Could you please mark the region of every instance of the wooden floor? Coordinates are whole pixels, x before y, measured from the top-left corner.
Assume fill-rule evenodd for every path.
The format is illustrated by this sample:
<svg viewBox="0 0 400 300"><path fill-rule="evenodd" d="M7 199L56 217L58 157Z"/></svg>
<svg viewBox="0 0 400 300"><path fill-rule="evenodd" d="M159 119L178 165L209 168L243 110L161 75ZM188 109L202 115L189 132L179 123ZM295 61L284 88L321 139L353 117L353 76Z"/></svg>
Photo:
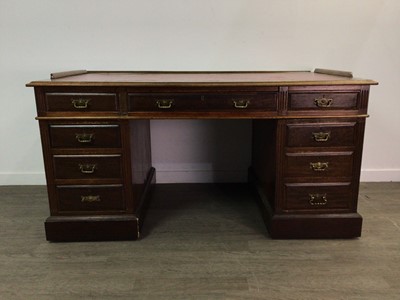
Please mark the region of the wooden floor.
<svg viewBox="0 0 400 300"><path fill-rule="evenodd" d="M171 185L157 186L144 228L144 236L140 241L118 242L51 243L45 241L43 223L48 214L46 191L42 186L26 186L0 187L0 299L230 299L400 299L400 183L367 183L360 186L359 212L365 217L362 238L349 240L273 240L269 238L254 201L241 186L234 187L222 185L184 185L178 190Z"/></svg>

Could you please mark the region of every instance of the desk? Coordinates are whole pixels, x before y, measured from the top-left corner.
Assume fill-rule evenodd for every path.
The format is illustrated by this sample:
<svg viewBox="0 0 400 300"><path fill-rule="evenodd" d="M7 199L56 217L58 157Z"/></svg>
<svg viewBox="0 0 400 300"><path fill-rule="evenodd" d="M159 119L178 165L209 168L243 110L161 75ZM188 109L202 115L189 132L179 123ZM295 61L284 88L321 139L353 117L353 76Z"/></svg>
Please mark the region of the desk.
<svg viewBox="0 0 400 300"><path fill-rule="evenodd" d="M313 72L108 72L78 71L53 74L51 80L34 81L26 85L34 88L43 152L51 216L45 222L46 238L53 241L104 240L139 239L151 188L155 183L155 170L151 163L150 119L252 119L252 162L249 168L249 182L254 186L268 230L272 238L350 238L361 236L362 217L357 213L357 203L364 131L370 85L378 84L371 80L353 78L350 73L317 69Z"/></svg>

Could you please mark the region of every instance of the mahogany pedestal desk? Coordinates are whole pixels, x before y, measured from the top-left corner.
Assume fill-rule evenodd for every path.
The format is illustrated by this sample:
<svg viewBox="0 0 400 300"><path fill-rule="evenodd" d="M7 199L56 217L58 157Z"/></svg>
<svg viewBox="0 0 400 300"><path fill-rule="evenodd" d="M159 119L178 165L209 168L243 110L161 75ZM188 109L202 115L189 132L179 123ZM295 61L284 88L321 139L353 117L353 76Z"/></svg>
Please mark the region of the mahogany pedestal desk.
<svg viewBox="0 0 400 300"><path fill-rule="evenodd" d="M46 238L51 241L122 240L139 238L144 216L152 185L155 184L155 170L151 163L150 119L252 119L252 161L249 167L249 182L254 185L267 228L272 238L350 238L361 236L362 218L357 212L357 204L364 130L370 85L378 84L371 80L352 78L351 73L317 69L313 72L125 72L75 71L52 74L52 79L32 82L26 85L34 88L44 159L50 210L50 216L45 222Z"/></svg>

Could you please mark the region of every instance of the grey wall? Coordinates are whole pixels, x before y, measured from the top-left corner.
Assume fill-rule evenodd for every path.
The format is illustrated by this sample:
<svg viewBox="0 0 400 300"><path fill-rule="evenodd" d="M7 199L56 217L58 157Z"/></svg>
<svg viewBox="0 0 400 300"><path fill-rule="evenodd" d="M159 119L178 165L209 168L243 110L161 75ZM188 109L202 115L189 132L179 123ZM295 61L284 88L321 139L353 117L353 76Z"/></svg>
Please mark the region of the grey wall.
<svg viewBox="0 0 400 300"><path fill-rule="evenodd" d="M370 110L371 117L367 123L362 176L362 180L400 180L399 109L400 105L396 95L400 76L400 0L338 0L334 1L296 0L201 0L138 1L132 0L105 1L1 0L0 5L0 121L0 184L33 184L44 183L43 164L32 89L25 88L23 84L32 80L48 78L50 72L74 69L107 70L307 70L317 67L350 70L357 76L378 80L381 85L372 88ZM158 182L228 180L242 180L249 161L248 131L250 122L154 121L152 125L154 165L159 169ZM218 135L224 136L225 143L215 142Z"/></svg>

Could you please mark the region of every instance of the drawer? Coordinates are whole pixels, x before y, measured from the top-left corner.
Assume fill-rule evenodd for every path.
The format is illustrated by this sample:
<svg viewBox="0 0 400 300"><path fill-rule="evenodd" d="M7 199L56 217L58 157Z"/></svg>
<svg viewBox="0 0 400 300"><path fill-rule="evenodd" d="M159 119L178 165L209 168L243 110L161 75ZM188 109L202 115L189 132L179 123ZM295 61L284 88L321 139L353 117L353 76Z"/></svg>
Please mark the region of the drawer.
<svg viewBox="0 0 400 300"><path fill-rule="evenodd" d="M358 92L338 93L327 93L289 93L289 100L288 109L291 110L339 110L343 109L348 110L357 110Z"/></svg>
<svg viewBox="0 0 400 300"><path fill-rule="evenodd" d="M284 172L285 177L352 177L353 152L303 152L301 153L286 153Z"/></svg>
<svg viewBox="0 0 400 300"><path fill-rule="evenodd" d="M259 93L246 93L224 94L212 94L204 96L206 107L207 107L213 110L232 110L236 111L240 110L251 111L273 111L277 110L277 93L257 92Z"/></svg>
<svg viewBox="0 0 400 300"><path fill-rule="evenodd" d="M121 138L119 125L82 125L74 124L72 125L50 125L49 131L50 133L51 147L58 148L117 148L121 147Z"/></svg>
<svg viewBox="0 0 400 300"><path fill-rule="evenodd" d="M201 110L205 109L204 101L201 95L195 94L171 94L165 93L143 94L128 94L129 107L129 111L180 111Z"/></svg>
<svg viewBox="0 0 400 300"><path fill-rule="evenodd" d="M117 95L113 93L46 93L46 102L47 110L51 112L61 111L68 112L95 112L116 111L118 110L117 99Z"/></svg>
<svg viewBox="0 0 400 300"><path fill-rule="evenodd" d="M351 210L353 201L352 196L351 184L349 183L311 184L285 184L285 199L284 210L325 210L330 210L336 209L345 210Z"/></svg>
<svg viewBox="0 0 400 300"><path fill-rule="evenodd" d="M287 125L287 138L286 145L290 147L319 147L350 146L354 146L355 142L355 132L356 122L347 122L345 123L312 123L290 124Z"/></svg>
<svg viewBox="0 0 400 300"><path fill-rule="evenodd" d="M268 92L248 93L244 92L231 94L227 93L221 94L207 94L203 95L195 94L164 94L160 93L154 94L129 94L129 110L132 111L214 111L236 111L240 110L261 111L273 111L277 110L277 93Z"/></svg>
<svg viewBox="0 0 400 300"><path fill-rule="evenodd" d="M56 179L118 179L122 177L121 162L121 155L54 155L54 171Z"/></svg>
<svg viewBox="0 0 400 300"><path fill-rule="evenodd" d="M80 185L76 186L57 186L56 190L58 201L58 212L83 212L106 211L121 211L125 209L125 203L123 195L123 189L122 185Z"/></svg>

